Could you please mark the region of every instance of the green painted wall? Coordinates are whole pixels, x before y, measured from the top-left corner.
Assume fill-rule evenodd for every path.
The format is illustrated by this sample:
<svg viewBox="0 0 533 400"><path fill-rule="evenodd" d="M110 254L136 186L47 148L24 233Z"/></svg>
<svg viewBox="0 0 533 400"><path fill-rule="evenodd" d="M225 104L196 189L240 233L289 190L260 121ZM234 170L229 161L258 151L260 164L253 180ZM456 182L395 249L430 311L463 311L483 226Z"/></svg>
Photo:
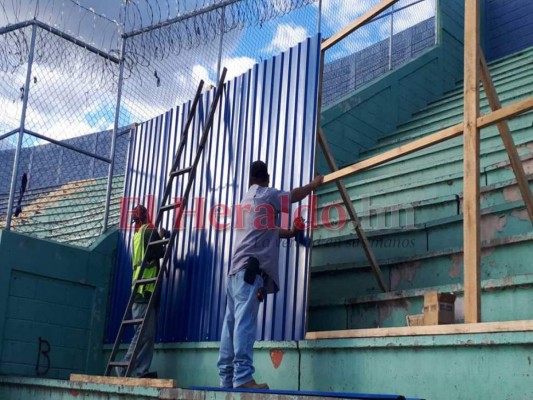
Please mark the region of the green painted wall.
<svg viewBox="0 0 533 400"><path fill-rule="evenodd" d="M274 389L377 393L393 393L434 400L511 399L533 399L531 379L533 372L533 332L498 333L405 337L324 340L292 342L256 342L254 358L256 380L269 383ZM153 369L163 372L163 377L176 379L179 387L200 386L217 386L218 380L216 365L218 353L218 343L205 342L157 346Z"/></svg>
<svg viewBox="0 0 533 400"><path fill-rule="evenodd" d="M406 337L346 339L288 342L257 342L255 349L256 380L269 383L273 389L375 393L392 393L435 400L510 399L533 399L531 379L533 372L533 332L516 332L512 333L496 333ZM160 377L176 379L179 387L186 388L192 386L216 386L218 382L216 364L219 344L211 342L164 345L157 345L153 368L159 371ZM41 398L66 399L73 386L67 382L29 381L0 377L0 398L13 399ZM119 393L125 397L135 395L140 399L158 397L147 389L118 386L114 388L104 385L80 385L76 389L88 399L115 399L111 393ZM204 394L196 393L197 398L215 399L212 393ZM46 394L50 397L28 397L28 393ZM110 354L108 346L104 355Z"/></svg>
<svg viewBox="0 0 533 400"><path fill-rule="evenodd" d="M102 362L101 351L110 278L114 264L114 255L118 236L116 231L108 233L89 249L71 246L34 238L1 229L0 234L0 374L32 376L40 375L53 378L67 378L70 373L98 372ZM40 339L49 342L49 371L43 374L47 366L46 356L40 354L40 364L37 369ZM48 346L42 342L41 350L48 351Z"/></svg>
<svg viewBox="0 0 533 400"><path fill-rule="evenodd" d="M349 96L322 110L321 117L321 124L333 154L340 166L355 162L364 150L370 149L377 144L378 139L395 131L400 124L410 119L413 114L454 87L457 81L462 78L463 64L463 2L458 0L439 1L438 19L440 23L437 31L438 45L407 64L366 85ZM319 151L319 171L328 172L327 165Z"/></svg>

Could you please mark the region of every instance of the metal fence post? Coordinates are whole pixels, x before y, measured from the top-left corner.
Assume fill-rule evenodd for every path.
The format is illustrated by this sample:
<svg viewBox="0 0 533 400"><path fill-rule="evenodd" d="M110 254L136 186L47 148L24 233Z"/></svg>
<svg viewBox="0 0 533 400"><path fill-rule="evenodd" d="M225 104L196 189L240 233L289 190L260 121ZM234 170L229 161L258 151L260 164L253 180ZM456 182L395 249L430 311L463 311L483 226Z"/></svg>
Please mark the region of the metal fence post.
<svg viewBox="0 0 533 400"><path fill-rule="evenodd" d="M36 32L37 26L32 23L32 28L30 49L28 59L28 64L25 84L24 89L23 103L19 133L15 154L13 170L9 196L6 220L6 230L10 230L12 217L14 200L19 166L22 143L23 139L29 94L30 85L34 55L36 38Z"/></svg>
<svg viewBox="0 0 533 400"><path fill-rule="evenodd" d="M393 44L394 24L394 3L391 7L390 15L391 19L390 26L389 49L389 58L388 71L392 70L392 48Z"/></svg>
<svg viewBox="0 0 533 400"><path fill-rule="evenodd" d="M318 13L317 28L317 32L319 33L321 32L321 28L322 12L322 0L319 0L318 9Z"/></svg>
<svg viewBox="0 0 533 400"><path fill-rule="evenodd" d="M223 43L224 32L225 26L225 5L222 9L221 13L220 32L220 36L219 49L217 67L217 82L220 78L221 66L222 59Z"/></svg>
<svg viewBox="0 0 533 400"><path fill-rule="evenodd" d="M120 55L119 72L116 107L113 131L111 142L110 159L108 174L108 179L106 193L104 217L102 229L102 234L106 231L108 227L109 212L113 178L115 157L116 142L119 128L121 103L124 71L125 59L126 38L122 36L121 52Z"/></svg>
<svg viewBox="0 0 533 400"><path fill-rule="evenodd" d="M435 45L439 44L440 21L440 19L439 0L434 0L434 14L435 14L434 18L435 38Z"/></svg>

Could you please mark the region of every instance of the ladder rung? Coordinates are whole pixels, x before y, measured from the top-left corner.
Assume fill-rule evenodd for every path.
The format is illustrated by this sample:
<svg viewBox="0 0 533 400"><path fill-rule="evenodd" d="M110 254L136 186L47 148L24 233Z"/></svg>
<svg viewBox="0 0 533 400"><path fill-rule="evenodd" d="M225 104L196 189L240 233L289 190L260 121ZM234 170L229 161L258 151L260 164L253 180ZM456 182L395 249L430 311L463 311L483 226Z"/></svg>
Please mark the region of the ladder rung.
<svg viewBox="0 0 533 400"><path fill-rule="evenodd" d="M188 173L192 170L192 167L188 167L180 170L172 171L170 174L171 177L174 177Z"/></svg>
<svg viewBox="0 0 533 400"><path fill-rule="evenodd" d="M147 284L151 283L155 283L157 280L157 278L149 278L145 279L140 279L135 281L134 284L137 285Z"/></svg>
<svg viewBox="0 0 533 400"><path fill-rule="evenodd" d="M123 367L127 367L129 364L129 362L118 362L112 361L107 365L112 366Z"/></svg>
<svg viewBox="0 0 533 400"><path fill-rule="evenodd" d="M166 238L160 240L149 242L148 246L158 245L162 244L166 244L171 240Z"/></svg>
<svg viewBox="0 0 533 400"><path fill-rule="evenodd" d="M122 321L122 324L127 325L134 325L141 324L143 321L143 319L141 318L139 319L126 320Z"/></svg>
<svg viewBox="0 0 533 400"><path fill-rule="evenodd" d="M131 320L124 320L122 323L122 324L127 325L137 325L142 323L143 321L143 319L133 319Z"/></svg>
<svg viewBox="0 0 533 400"><path fill-rule="evenodd" d="M171 210L176 209L181 206L181 202L179 203L175 203L160 207L160 211L167 211Z"/></svg>

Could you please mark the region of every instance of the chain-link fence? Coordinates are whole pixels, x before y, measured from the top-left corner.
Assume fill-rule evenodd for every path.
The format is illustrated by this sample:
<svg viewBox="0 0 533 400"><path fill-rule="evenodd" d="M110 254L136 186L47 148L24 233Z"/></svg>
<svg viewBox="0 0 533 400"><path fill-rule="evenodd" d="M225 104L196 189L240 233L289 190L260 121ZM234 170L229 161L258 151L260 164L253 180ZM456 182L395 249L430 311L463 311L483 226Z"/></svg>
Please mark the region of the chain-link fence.
<svg viewBox="0 0 533 400"><path fill-rule="evenodd" d="M118 222L118 210L130 137L129 124L145 121L192 97L201 78L208 88L215 83L221 67L228 67L230 78L241 74L262 60L284 51L321 30L326 38L380 2L376 0L356 2L349 0L172 0L112 2L99 0L0 0L0 51L0 226L41 237L83 246L91 244L101 232ZM434 0L400 0L392 11L385 12L327 53L324 92L324 102L344 94L407 60L434 42Z"/></svg>
<svg viewBox="0 0 533 400"><path fill-rule="evenodd" d="M365 84L416 57L423 51L434 46L436 42L436 0L401 0L326 52L323 82L322 102L325 108L361 87ZM324 28L326 32L340 22L345 23L344 17L349 14L347 9L345 12L340 11L337 18L325 19ZM380 0L373 0L365 3L365 7L355 7L348 9L354 14L350 17L354 19L368 10L368 6L375 6L379 4ZM325 11L328 16L334 2L323 2L327 7Z"/></svg>

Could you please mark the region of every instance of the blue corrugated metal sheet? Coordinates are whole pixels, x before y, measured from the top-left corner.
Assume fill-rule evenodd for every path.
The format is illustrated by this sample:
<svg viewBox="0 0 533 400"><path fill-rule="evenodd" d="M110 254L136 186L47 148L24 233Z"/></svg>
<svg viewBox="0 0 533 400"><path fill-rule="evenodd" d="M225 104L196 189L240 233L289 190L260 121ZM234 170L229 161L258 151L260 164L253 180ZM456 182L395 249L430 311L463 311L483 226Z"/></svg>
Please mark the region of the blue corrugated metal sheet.
<svg viewBox="0 0 533 400"><path fill-rule="evenodd" d="M165 342L218 340L225 308L225 284L233 248L234 236L231 227L225 230L215 229L210 224L210 210L217 204L227 205L234 212L247 187L248 173L251 162L258 159L264 160L269 166L272 186L286 190L308 183L312 179L314 166L318 71L320 50L320 37L314 37L278 56L257 65L247 73L227 83L210 138L196 176L188 210L197 213L185 219L185 228L178 238L169 276L163 286L157 339ZM133 139L126 180L125 198L138 198L150 207L150 196L162 197L166 179L190 104L185 104L141 125ZM285 340L298 339L304 336L309 258L309 248L291 241L288 246L281 246L280 259L280 293L268 297L260 312L258 338L268 340ZM110 322L107 337L108 342L114 339L128 298L131 282L130 245L133 231L122 231L111 303ZM181 167L186 167L192 164L201 130L213 98L213 91L202 97L194 124L189 136ZM175 188L174 195L179 198L184 188L184 183ZM206 211L201 218L197 218L201 202ZM171 214L165 223L168 228L172 225ZM206 229L197 229L199 219ZM220 219L220 223L229 222L233 218ZM135 202L130 202L127 208L131 209Z"/></svg>

